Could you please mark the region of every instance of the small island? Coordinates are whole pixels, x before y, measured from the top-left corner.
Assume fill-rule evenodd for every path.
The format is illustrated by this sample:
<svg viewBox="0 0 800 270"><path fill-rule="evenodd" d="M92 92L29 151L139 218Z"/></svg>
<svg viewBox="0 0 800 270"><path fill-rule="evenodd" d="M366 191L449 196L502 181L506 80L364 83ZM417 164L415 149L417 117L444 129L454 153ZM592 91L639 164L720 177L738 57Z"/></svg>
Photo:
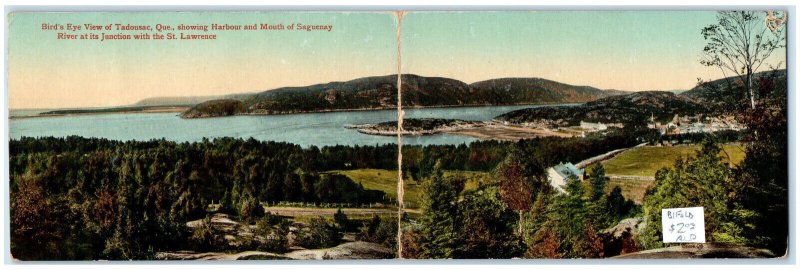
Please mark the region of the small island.
<svg viewBox="0 0 800 270"><path fill-rule="evenodd" d="M453 132L465 129L469 129L479 127L486 124L482 122L453 119L425 118L413 119L403 120L403 128L401 132L402 135L431 135L446 132ZM371 135L396 136L398 123L397 121L389 121L376 124L349 125L345 128L357 129L358 132Z"/></svg>
<svg viewBox="0 0 800 270"><path fill-rule="evenodd" d="M571 133L561 132L535 127L528 127L506 124L496 121L472 121L456 119L422 118L410 118L403 121L403 130L399 133L405 136L417 136L434 135L442 133L454 134L475 137L481 139L489 139L509 141L515 141L521 139L550 136L563 137L571 137L577 135ZM359 132L364 134L386 136L397 136L397 121L390 121L374 124L361 124L344 126L347 128L355 129Z"/></svg>

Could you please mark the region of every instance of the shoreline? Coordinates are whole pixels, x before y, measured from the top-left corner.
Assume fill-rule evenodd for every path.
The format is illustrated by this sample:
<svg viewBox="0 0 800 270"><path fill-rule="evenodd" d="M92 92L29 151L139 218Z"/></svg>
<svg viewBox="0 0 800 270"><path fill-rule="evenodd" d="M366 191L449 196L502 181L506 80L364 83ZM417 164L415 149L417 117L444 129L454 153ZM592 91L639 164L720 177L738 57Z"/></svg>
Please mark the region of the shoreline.
<svg viewBox="0 0 800 270"><path fill-rule="evenodd" d="M18 119L42 118L55 117L69 117L73 116L94 115L117 114L133 114L156 113L181 113L187 110L192 107L180 106L165 106L163 107L155 107L151 109L137 110L124 111L108 112L89 112L75 113L53 114L45 114L49 112L45 112L33 115L13 116L8 117L9 120Z"/></svg>
<svg viewBox="0 0 800 270"><path fill-rule="evenodd" d="M7 119L20 119L50 117L57 117L91 115L138 113L165 113L169 112L182 113L190 110L194 106L165 106L161 107L153 107L157 109L136 110L108 112L93 112L92 109L74 109L77 110L85 110L88 112L55 114L46 114L53 111L57 111L60 109L55 109L51 111L46 111L38 114L30 115L13 116L9 115ZM339 109L310 111L284 112L256 113L244 113L222 116L187 117L177 116L183 119L195 119L240 116L257 116L280 115L308 114L323 113L374 111L397 110L396 106L391 107L369 108ZM403 110L414 109L460 108L474 108L493 107L516 106L573 106L583 104L579 102L577 103L529 103L507 104L480 104L458 105L415 106L402 106ZM113 107L108 109L125 108L123 107Z"/></svg>
<svg viewBox="0 0 800 270"><path fill-rule="evenodd" d="M307 114L324 113L348 112L371 111L397 110L397 106L389 106L391 107L369 108L339 109L320 110L312 111L282 112L257 112L243 113L221 116L181 117L183 119L192 119L213 118L239 116L258 116L281 115ZM410 109L426 109L449 108L476 108L493 107L516 106L573 106L583 104L579 102L580 103L530 103L508 104L480 104L458 105L447 105L425 106L402 106L403 111ZM192 108L190 107L187 111Z"/></svg>
<svg viewBox="0 0 800 270"><path fill-rule="evenodd" d="M490 140L515 141L525 139L544 137L556 137L567 138L577 136L578 134L554 131L539 127L526 127L502 124L494 121L483 121L432 129L410 131L404 130L399 134L403 136L423 136L440 134L442 133L467 136L479 139ZM355 129L360 133L368 135L383 136L398 136L397 128L389 129L381 129L375 124L363 124L361 125L348 125L344 127L350 129Z"/></svg>

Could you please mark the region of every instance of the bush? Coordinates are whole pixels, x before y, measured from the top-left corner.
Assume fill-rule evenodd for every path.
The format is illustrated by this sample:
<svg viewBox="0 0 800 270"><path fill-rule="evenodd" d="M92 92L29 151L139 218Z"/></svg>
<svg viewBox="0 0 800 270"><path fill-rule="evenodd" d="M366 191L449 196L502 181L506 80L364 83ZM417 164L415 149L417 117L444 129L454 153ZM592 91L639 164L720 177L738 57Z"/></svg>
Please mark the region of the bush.
<svg viewBox="0 0 800 270"><path fill-rule="evenodd" d="M262 235L263 239L259 244L256 249L260 251L272 252L279 253L283 253L288 251L289 247L287 235L287 231L282 228L274 228L270 234Z"/></svg>
<svg viewBox="0 0 800 270"><path fill-rule="evenodd" d="M356 236L356 240L377 243L393 249L396 248L397 236L397 223L391 220L385 221L375 214L372 219L362 228L360 233Z"/></svg>
<svg viewBox="0 0 800 270"><path fill-rule="evenodd" d="M336 210L338 211L334 214L334 220L339 229L343 231L347 231L350 227L351 223L347 216L341 209Z"/></svg>
<svg viewBox="0 0 800 270"><path fill-rule="evenodd" d="M259 241L256 246L256 250L263 251L281 253L286 252L289 247L287 235L289 222L277 216L267 212L265 216L259 220L256 224L255 234Z"/></svg>
<svg viewBox="0 0 800 270"><path fill-rule="evenodd" d="M191 249L199 251L217 251L226 249L227 244L221 233L219 232L212 226L210 217L206 217L200 226L196 228L189 239Z"/></svg>
<svg viewBox="0 0 800 270"><path fill-rule="evenodd" d="M245 223L252 224L255 220L264 216L265 210L258 200L252 197L243 202L240 210L240 214L241 218Z"/></svg>
<svg viewBox="0 0 800 270"><path fill-rule="evenodd" d="M300 231L295 239L295 244L309 249L324 248L332 247L338 245L341 241L341 236L337 227L327 221L323 218L319 217L312 220L310 224L310 227Z"/></svg>

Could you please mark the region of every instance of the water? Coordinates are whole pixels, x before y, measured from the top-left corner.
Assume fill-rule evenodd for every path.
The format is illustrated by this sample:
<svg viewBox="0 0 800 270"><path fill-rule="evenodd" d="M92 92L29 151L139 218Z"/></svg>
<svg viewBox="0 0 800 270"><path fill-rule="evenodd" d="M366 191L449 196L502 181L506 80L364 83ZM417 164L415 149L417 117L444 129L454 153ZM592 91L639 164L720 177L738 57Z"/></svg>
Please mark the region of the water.
<svg viewBox="0 0 800 270"><path fill-rule="evenodd" d="M294 143L306 147L313 145L320 146L337 145L370 145L396 143L397 139L393 136L379 136L362 134L353 129L343 128L349 124L372 124L387 121L396 121L396 110L381 110L379 111L361 111L259 116L237 116L216 118L182 119L175 113L128 113L26 118L16 118L9 121L10 138L51 136L62 137L73 135L88 137L98 137L116 140L144 140L164 138L168 140L183 142L193 142L208 138L226 137L253 138L264 141L278 141ZM538 106L504 106L412 109L406 110L406 118L451 118L480 121L489 120L498 115L514 110ZM466 136L449 134L438 134L429 136L407 136L403 138L404 144L420 145L469 143L478 139Z"/></svg>

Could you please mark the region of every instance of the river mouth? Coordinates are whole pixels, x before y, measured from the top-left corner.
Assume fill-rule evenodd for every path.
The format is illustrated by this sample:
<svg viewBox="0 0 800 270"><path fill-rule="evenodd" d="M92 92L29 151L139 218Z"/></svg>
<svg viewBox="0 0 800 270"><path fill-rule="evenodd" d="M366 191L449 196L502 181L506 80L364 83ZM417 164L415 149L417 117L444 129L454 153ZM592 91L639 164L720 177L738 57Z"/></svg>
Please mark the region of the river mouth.
<svg viewBox="0 0 800 270"><path fill-rule="evenodd" d="M14 118L9 120L9 133L11 139L18 139L22 137L58 137L77 136L126 141L132 140L143 141L155 139L163 139L179 142L197 142L207 139L227 137L293 143L303 147L344 145L348 146L397 144L396 136L374 136L360 133L356 130L343 127L354 124L373 124L397 120L397 112L393 110L377 110L279 115L237 116L196 119L182 119L174 112L130 113L119 113L72 115L57 117ZM454 118L470 121L486 121L506 112L524 108L538 107L542 105L461 107L437 108L418 108L405 110L407 118ZM448 133L440 133L428 136L404 136L402 143L410 145L450 145L467 144L484 138L470 134Z"/></svg>

